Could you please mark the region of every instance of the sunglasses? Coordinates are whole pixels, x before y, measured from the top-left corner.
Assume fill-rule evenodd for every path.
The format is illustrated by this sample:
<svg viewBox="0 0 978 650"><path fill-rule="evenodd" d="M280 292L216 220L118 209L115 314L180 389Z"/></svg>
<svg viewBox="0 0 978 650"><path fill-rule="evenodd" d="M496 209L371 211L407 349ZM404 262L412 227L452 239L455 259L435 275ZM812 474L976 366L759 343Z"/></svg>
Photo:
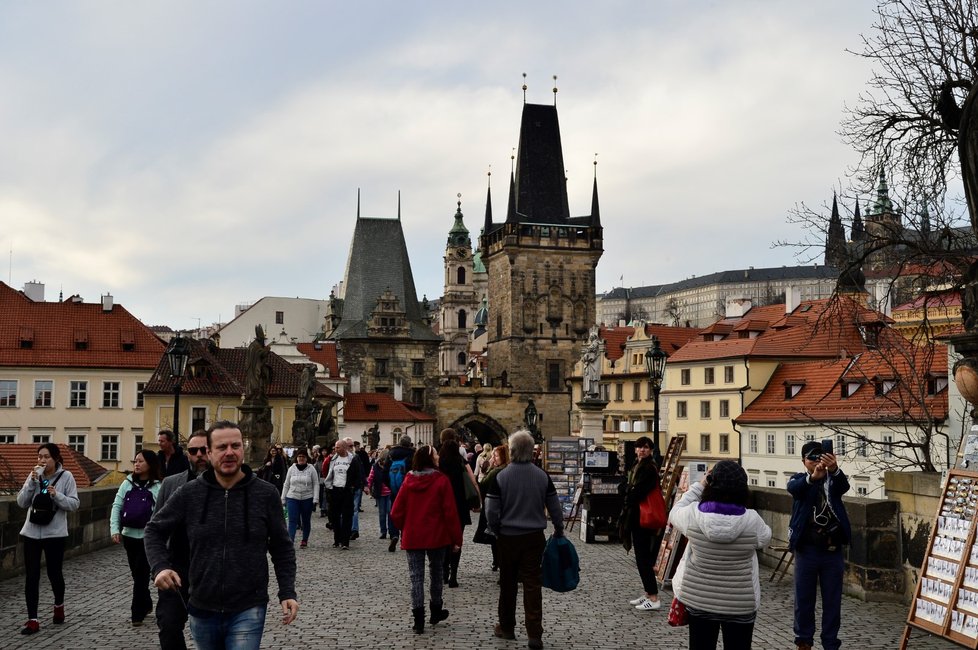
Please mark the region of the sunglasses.
<svg viewBox="0 0 978 650"><path fill-rule="evenodd" d="M196 455L208 452L206 446L201 446L199 447L188 447L187 450L190 455Z"/></svg>
<svg viewBox="0 0 978 650"><path fill-rule="evenodd" d="M819 461L821 457L822 453L809 453L806 457L807 460L814 461Z"/></svg>

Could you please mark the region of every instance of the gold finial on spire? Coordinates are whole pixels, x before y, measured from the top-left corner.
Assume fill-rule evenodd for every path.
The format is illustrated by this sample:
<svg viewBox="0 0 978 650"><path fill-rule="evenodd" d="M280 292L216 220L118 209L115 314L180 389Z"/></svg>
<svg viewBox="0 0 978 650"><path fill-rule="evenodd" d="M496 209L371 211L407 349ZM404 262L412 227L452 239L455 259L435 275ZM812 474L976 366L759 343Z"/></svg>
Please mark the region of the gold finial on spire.
<svg viewBox="0 0 978 650"><path fill-rule="evenodd" d="M553 90L552 88L554 95L554 106L556 106L556 101L558 89L557 86L557 75L553 75L554 85Z"/></svg>
<svg viewBox="0 0 978 650"><path fill-rule="evenodd" d="M522 74L524 82L522 86L523 93L524 105L526 102L526 96L527 86L526 81L527 75L524 71Z"/></svg>

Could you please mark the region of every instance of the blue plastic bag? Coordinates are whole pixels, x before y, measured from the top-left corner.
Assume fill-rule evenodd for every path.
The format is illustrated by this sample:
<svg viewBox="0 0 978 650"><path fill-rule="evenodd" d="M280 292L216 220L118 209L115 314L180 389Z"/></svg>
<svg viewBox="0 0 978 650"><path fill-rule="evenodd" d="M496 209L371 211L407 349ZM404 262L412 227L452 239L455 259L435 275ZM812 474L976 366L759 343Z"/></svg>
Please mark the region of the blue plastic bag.
<svg viewBox="0 0 978 650"><path fill-rule="evenodd" d="M552 535L548 540L542 559L542 586L558 592L565 592L574 590L578 586L580 579L580 569L578 555L574 546L565 536L557 537Z"/></svg>

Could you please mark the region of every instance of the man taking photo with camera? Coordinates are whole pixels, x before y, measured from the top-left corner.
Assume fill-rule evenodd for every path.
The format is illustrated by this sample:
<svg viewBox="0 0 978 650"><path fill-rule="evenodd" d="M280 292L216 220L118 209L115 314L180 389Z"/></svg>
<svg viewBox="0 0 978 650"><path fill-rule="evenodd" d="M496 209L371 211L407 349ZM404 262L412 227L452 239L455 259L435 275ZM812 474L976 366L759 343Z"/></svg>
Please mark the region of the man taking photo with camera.
<svg viewBox="0 0 978 650"><path fill-rule="evenodd" d="M851 526L841 497L850 489L848 479L839 467L830 440L807 442L802 448L802 459L806 471L795 474L788 482L787 490L794 497L789 532L789 547L794 553L795 574L794 633L797 650L811 650L814 642L816 593L820 586L822 597L822 629L820 637L824 650L836 650L842 646L838 636L841 623L841 603L845 562L843 548L851 540Z"/></svg>

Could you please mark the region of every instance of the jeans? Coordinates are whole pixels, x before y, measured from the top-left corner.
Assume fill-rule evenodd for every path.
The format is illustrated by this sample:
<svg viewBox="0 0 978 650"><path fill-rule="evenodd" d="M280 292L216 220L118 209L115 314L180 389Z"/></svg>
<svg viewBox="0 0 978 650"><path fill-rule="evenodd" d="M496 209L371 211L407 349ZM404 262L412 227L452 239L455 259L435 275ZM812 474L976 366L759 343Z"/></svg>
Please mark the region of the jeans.
<svg viewBox="0 0 978 650"><path fill-rule="evenodd" d="M636 525L631 530L633 547L636 563L643 586L644 592L649 595L658 595L658 586L654 568L658 547L655 542L658 538L658 530L646 529Z"/></svg>
<svg viewBox="0 0 978 650"><path fill-rule="evenodd" d="M443 602L443 583L442 568L447 547L432 549L410 550L406 551L411 583L411 591L412 609L422 608L424 604L424 565L426 555L429 561L430 577L430 601L434 605L432 609L439 608Z"/></svg>
<svg viewBox="0 0 978 650"><path fill-rule="evenodd" d="M307 541L310 535L311 523L311 516L313 509L313 500L311 497L307 499L300 499L286 498L286 504L288 519L288 533L294 543L297 529L301 521L302 537L302 541Z"/></svg>
<svg viewBox="0 0 978 650"><path fill-rule="evenodd" d="M750 650L752 646L752 638L754 622L746 623L736 623L729 621L718 621L700 617L689 614L689 650L716 650L718 637L722 629L724 650Z"/></svg>
<svg viewBox="0 0 978 650"><path fill-rule="evenodd" d="M542 558L546 543L543 530L536 532L511 536L500 534L497 539L500 567L500 591L498 607L499 624L504 631L513 631L516 623L516 604L519 582L523 584L523 595L526 631L529 638L541 638L543 630L542 623L542 591L541 587L542 575Z"/></svg>
<svg viewBox="0 0 978 650"><path fill-rule="evenodd" d="M62 570L66 537L38 539L21 536L24 548L25 578L25 595L29 619L37 619L38 613L41 553L43 552L47 563L47 574L52 587L55 605L64 604L65 588L65 583Z"/></svg>
<svg viewBox="0 0 978 650"><path fill-rule="evenodd" d="M352 516L352 526L351 530L354 531L359 532L359 512L361 505L363 494L362 488L355 488L353 494L354 500Z"/></svg>
<svg viewBox="0 0 978 650"><path fill-rule="evenodd" d="M156 616L161 650L187 650L184 634L184 630L188 617L186 603L189 598L189 587L185 571L180 573L182 584L180 590L159 590L156 608Z"/></svg>
<svg viewBox="0 0 978 650"><path fill-rule="evenodd" d="M267 607L260 605L234 614L210 613L205 616L190 615L190 628L197 650L259 650L262 638Z"/></svg>
<svg viewBox="0 0 978 650"><path fill-rule="evenodd" d="M387 523L388 527L389 537L393 539L399 538L399 532L392 520L388 517ZM389 497L390 508L392 508L394 503L396 499L396 495L393 491Z"/></svg>
<svg viewBox="0 0 978 650"><path fill-rule="evenodd" d="M152 610L153 604L149 589L150 575L150 568L146 557L143 539L130 537L123 535L122 542L126 552L129 566L133 581L131 612L133 620L140 621Z"/></svg>
<svg viewBox="0 0 978 650"><path fill-rule="evenodd" d="M333 522L334 544L342 546L349 546L352 529L352 520L354 509L353 498L353 491L344 487L333 487L331 494L331 502L330 507L333 514Z"/></svg>
<svg viewBox="0 0 978 650"><path fill-rule="evenodd" d="M382 535L386 535L389 528L393 531L394 529L393 525L389 523L389 518L391 506L391 499L390 494L386 496L380 496L376 497L378 512L380 531ZM393 538L395 535L391 534Z"/></svg>
<svg viewBox="0 0 978 650"><path fill-rule="evenodd" d="M825 650L836 650L842 646L838 636L841 624L841 604L845 563L842 550L829 551L808 547L795 548L794 556L795 578L794 631L796 644L801 643L813 644L814 640L817 591L820 587L822 599L822 630L820 635L822 646Z"/></svg>

